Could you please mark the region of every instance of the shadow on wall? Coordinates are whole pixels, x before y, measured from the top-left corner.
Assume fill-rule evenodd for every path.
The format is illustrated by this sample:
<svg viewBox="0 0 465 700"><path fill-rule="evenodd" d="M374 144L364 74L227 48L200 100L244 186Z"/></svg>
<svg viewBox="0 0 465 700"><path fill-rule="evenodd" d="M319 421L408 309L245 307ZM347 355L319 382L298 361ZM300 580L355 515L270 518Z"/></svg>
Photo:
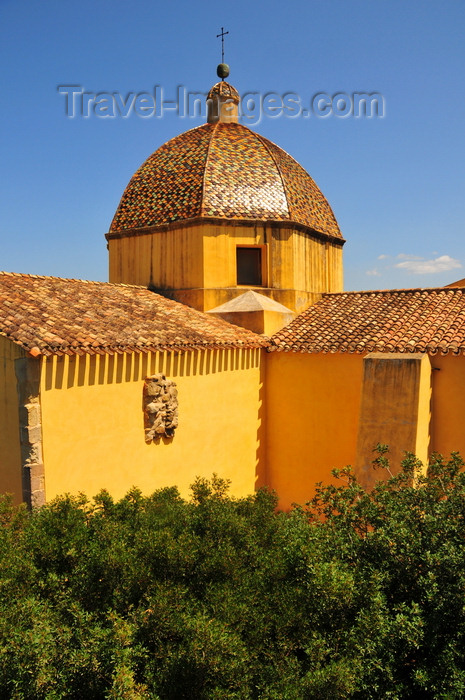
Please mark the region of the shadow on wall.
<svg viewBox="0 0 465 700"><path fill-rule="evenodd" d="M260 363L260 349L229 348L225 349L191 350L180 352L131 353L52 357L46 359L44 390L69 388L77 386L88 386L140 381L146 377L158 373L174 378L178 377L204 375L257 368Z"/></svg>

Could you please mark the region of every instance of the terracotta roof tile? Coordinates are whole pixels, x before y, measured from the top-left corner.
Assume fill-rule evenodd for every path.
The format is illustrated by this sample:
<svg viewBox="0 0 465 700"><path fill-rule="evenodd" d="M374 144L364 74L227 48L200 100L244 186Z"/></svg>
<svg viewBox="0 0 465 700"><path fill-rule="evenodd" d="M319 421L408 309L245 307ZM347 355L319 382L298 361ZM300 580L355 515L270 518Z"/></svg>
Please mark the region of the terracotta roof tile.
<svg viewBox="0 0 465 700"><path fill-rule="evenodd" d="M322 299L302 313L292 322L273 336L269 350L315 353L342 352L357 353L376 352L425 352L433 355L437 353L465 354L465 288L434 288L422 289L352 292L323 295Z"/></svg>
<svg viewBox="0 0 465 700"><path fill-rule="evenodd" d="M204 125L188 131L170 140L153 153L136 172L124 192L110 228L110 234L200 217L229 219L294 221L328 236L342 238L336 219L327 201L311 177L291 156L274 144L241 124L219 122Z"/></svg>
<svg viewBox="0 0 465 700"><path fill-rule="evenodd" d="M179 350L200 348L235 347L250 348L266 346L267 341L254 333L165 298L143 287L78 280L0 272L0 333L34 355L100 353L160 350Z"/></svg>

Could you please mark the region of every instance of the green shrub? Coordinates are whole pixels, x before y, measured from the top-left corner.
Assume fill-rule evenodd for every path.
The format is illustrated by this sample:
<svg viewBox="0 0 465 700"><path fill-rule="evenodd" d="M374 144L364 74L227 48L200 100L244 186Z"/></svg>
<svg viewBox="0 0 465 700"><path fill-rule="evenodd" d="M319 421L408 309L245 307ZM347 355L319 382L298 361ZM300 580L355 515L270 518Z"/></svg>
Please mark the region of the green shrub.
<svg viewBox="0 0 465 700"><path fill-rule="evenodd" d="M175 488L161 490L146 498L134 489L117 503L104 491L91 502L84 497L63 496L33 513L12 506L9 498L0 499L0 698L16 699L101 698L172 700L300 700L350 698L463 698L465 694L465 480L462 460L454 454L448 462L436 455L425 477L413 456L406 457L399 475L378 484L370 494L363 490L348 468L339 472L340 486L319 486L312 501L287 513L278 512L276 495L263 490L241 500L228 496L228 483L216 477L195 481L190 502L182 499ZM383 469L385 455L377 461Z"/></svg>

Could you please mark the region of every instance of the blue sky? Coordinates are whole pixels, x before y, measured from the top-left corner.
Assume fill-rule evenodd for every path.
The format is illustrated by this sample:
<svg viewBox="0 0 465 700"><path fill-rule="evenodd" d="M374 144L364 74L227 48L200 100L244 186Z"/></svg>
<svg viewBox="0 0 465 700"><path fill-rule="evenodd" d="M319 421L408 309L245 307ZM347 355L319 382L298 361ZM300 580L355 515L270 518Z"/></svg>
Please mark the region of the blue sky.
<svg viewBox="0 0 465 700"><path fill-rule="evenodd" d="M107 254L104 236L127 182L146 157L168 139L205 121L201 118L182 118L173 111L158 117L142 118L132 111L128 117L66 116L65 96L57 91L59 85L77 85L89 93L153 93L155 85L162 86L165 99L174 99L179 84L189 92L206 92L215 81L221 46L216 36L222 26L229 31L225 44L225 59L231 66L230 82L242 93L296 93L307 106L315 94L377 92L384 96L384 118L316 117L265 116L253 128L285 149L309 171L331 204L347 241L344 249L345 289L440 286L465 276L465 88L465 4L460 0L321 0L280 3L275 6L238 0L234 3L97 0L42 0L0 0L0 45L2 76L0 121L2 142L0 206L1 270L101 280L107 280Z"/></svg>

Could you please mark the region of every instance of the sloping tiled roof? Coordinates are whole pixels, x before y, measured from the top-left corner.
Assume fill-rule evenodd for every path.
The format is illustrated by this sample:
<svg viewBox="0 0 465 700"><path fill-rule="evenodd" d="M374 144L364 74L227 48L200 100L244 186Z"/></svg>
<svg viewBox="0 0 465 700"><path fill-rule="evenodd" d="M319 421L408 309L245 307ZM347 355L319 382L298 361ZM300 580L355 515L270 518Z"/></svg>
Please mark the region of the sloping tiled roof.
<svg viewBox="0 0 465 700"><path fill-rule="evenodd" d="M222 218L228 220L265 220L294 221L322 234L342 239L339 227L329 204L311 177L291 156L274 144L241 124L220 122L213 124L209 123L186 132L170 140L153 153L136 172L125 190L111 225L109 235L133 229L159 225L200 217Z"/></svg>
<svg viewBox="0 0 465 700"><path fill-rule="evenodd" d="M465 354L465 288L437 288L433 289L418 289L356 292L325 294L321 300L302 313L293 322L272 336L270 350L316 353L410 352Z"/></svg>
<svg viewBox="0 0 465 700"><path fill-rule="evenodd" d="M224 347L254 348L264 346L267 341L250 331L235 326L163 297L143 287L9 273L0 273L0 335L9 338L33 355L103 353L134 351L201 349Z"/></svg>

